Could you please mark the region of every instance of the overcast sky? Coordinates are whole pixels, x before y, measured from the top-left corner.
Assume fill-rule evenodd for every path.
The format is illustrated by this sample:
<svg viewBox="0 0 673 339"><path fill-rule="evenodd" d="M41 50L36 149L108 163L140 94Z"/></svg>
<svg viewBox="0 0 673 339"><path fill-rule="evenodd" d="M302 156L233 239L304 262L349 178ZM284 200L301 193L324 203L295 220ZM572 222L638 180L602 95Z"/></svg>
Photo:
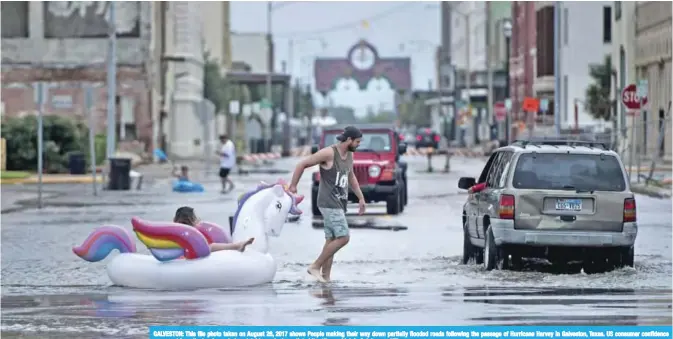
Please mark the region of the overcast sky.
<svg viewBox="0 0 673 339"><path fill-rule="evenodd" d="M407 56L412 58L412 81L415 89L428 89L430 79L434 88L435 49L439 42L439 2L311 2L289 1L291 2L274 2L274 10L272 15L274 40L276 48L276 68L280 69L282 60L292 64L292 74L306 83L310 78L312 83L312 68L315 57L325 56L332 57L345 57L349 48L363 37L376 46L381 57L394 57ZM354 107L359 115L365 113L369 105L377 110L382 106L392 110L393 93L387 84L372 83L367 91L360 92L355 85L343 81L338 86L338 90L332 92L331 97L335 105L345 105ZM266 32L266 2L231 1L231 30L238 32ZM294 57L291 63L288 54L288 44L290 36L294 41ZM366 29L360 22L372 17ZM318 104L322 104L323 100L319 97Z"/></svg>

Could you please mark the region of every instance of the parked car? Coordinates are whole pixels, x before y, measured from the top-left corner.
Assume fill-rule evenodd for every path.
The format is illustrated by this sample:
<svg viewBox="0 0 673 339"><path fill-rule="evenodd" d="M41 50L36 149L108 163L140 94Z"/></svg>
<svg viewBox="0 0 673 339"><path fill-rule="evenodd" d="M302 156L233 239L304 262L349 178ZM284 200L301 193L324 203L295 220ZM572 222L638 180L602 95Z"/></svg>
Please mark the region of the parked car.
<svg viewBox="0 0 673 339"><path fill-rule="evenodd" d="M586 273L600 272L624 266L634 267L634 246L638 229L636 219L636 202L619 155L601 143L573 141L534 140L530 141L518 141L494 151L478 178L462 177L457 187L468 190L469 196L463 208L462 218L464 242L462 263L474 262L484 265L486 270L511 268L519 266L522 258L544 258L555 264L564 266L572 262L580 262Z"/></svg>
<svg viewBox="0 0 673 339"><path fill-rule="evenodd" d="M415 144L416 148L430 148L439 149L439 143L441 139L440 135L434 131L430 128L419 128L416 133L416 140Z"/></svg>
<svg viewBox="0 0 673 339"><path fill-rule="evenodd" d="M363 135L360 145L353 155L353 170L367 203L380 202L386 202L386 209L388 214L395 215L402 212L407 203L407 188L406 163L400 160L400 155L406 153L406 144L399 141L399 135L391 126L383 125L363 125L357 127L362 131ZM331 126L323 130L320 144L313 147L311 152L316 153L320 148L337 143L336 137L343 132L343 126ZM317 201L319 178L319 172L314 172L312 178L313 182L312 189L312 212L314 216L320 216L320 212L317 206ZM351 190L348 198L350 202L358 202L357 198Z"/></svg>

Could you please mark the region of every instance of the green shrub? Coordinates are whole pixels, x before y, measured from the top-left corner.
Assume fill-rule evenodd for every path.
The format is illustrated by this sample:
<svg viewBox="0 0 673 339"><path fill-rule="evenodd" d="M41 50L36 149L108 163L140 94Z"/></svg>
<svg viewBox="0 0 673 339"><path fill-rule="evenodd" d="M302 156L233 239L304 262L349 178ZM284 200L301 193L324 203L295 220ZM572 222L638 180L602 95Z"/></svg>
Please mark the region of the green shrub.
<svg viewBox="0 0 673 339"><path fill-rule="evenodd" d="M52 173L65 171L67 166L69 152L81 152L88 153L88 133L85 125L73 119L57 116L43 116L44 164L45 171ZM13 117L4 119L1 128L2 137L6 139L6 165L8 170L26 170L33 171L37 170L37 119L34 115L24 117Z"/></svg>

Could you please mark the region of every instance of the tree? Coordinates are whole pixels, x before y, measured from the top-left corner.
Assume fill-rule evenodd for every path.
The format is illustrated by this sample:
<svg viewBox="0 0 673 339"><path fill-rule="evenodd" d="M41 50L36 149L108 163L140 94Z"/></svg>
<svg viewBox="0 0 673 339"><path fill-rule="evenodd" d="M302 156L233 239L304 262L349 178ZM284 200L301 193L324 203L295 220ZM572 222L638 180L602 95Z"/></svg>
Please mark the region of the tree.
<svg viewBox="0 0 673 339"><path fill-rule="evenodd" d="M226 82L220 71L220 66L217 61L211 58L207 51L204 55L205 64L204 65L204 78L203 82L204 94L204 98L209 100L214 104L215 108L216 114L222 113L227 105L227 101Z"/></svg>
<svg viewBox="0 0 673 339"><path fill-rule="evenodd" d="M610 96L611 79L613 71L610 55L606 55L602 64L589 64L589 74L593 81L586 89L585 108L594 118L598 119L609 120L611 116L611 109L613 105Z"/></svg>

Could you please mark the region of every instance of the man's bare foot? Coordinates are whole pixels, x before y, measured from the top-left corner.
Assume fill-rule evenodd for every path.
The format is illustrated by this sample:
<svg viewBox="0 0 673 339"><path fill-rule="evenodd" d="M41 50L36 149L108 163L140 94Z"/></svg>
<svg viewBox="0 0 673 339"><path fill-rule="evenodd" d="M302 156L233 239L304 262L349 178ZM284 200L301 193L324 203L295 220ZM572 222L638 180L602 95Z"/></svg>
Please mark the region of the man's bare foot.
<svg viewBox="0 0 673 339"><path fill-rule="evenodd" d="M319 268L316 268L311 265L311 266L308 267L307 272L309 274L315 278L320 282L324 283L327 282L322 276Z"/></svg>
<svg viewBox="0 0 673 339"><path fill-rule="evenodd" d="M244 251L247 246L253 243L255 239L253 238L251 238L244 242L241 242L240 245L239 251L242 252Z"/></svg>
<svg viewBox="0 0 673 339"><path fill-rule="evenodd" d="M322 276L325 281L326 282L330 282L331 280L329 276L326 276L324 275Z"/></svg>

